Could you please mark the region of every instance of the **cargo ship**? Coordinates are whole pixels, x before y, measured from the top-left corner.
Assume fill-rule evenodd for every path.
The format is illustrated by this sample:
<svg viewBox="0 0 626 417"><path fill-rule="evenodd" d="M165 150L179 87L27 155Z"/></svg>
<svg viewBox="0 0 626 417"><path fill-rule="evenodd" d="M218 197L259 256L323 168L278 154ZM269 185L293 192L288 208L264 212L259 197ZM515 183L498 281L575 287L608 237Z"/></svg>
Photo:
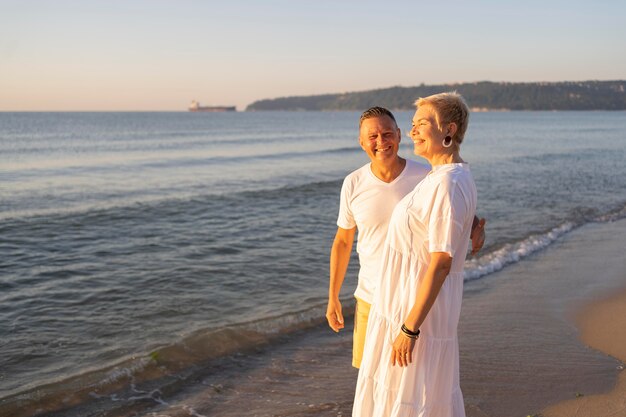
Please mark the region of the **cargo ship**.
<svg viewBox="0 0 626 417"><path fill-rule="evenodd" d="M201 106L199 102L193 100L187 109L192 112L221 112L236 111L236 106Z"/></svg>

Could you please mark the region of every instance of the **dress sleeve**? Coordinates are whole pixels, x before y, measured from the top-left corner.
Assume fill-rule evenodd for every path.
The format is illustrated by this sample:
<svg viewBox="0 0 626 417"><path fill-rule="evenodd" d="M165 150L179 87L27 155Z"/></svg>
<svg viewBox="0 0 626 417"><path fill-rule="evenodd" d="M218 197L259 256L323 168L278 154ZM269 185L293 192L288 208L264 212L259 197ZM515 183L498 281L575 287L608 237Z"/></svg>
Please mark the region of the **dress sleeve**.
<svg viewBox="0 0 626 417"><path fill-rule="evenodd" d="M352 187L350 182L346 179L343 183L341 190L339 212L337 222L337 226L344 229L353 229L356 225L352 211L350 201L351 203Z"/></svg>
<svg viewBox="0 0 626 417"><path fill-rule="evenodd" d="M433 201L429 221L429 228L428 232L429 242L429 252L445 252L454 257L459 241L462 237L467 208L463 200L462 195L458 190L456 181L448 179L441 183L433 197Z"/></svg>

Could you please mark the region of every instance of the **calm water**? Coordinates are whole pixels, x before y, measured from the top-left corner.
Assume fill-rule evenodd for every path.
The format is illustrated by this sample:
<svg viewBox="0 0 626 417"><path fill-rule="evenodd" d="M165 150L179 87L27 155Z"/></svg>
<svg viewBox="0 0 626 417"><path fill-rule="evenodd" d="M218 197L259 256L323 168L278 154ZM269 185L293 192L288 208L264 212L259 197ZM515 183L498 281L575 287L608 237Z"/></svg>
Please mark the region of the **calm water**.
<svg viewBox="0 0 626 417"><path fill-rule="evenodd" d="M275 113L199 114L173 113L0 113L0 407L56 407L36 402L72 392L76 402L90 401L138 380L159 381L165 374L182 380L190 368L323 321L327 291L329 249L334 235L340 186L344 175L368 161L356 142L359 113ZM626 112L514 112L473 114L461 155L470 162L479 192L478 214L488 219L488 240L479 258L467 261L466 280L477 279L540 249L582 224L626 216ZM355 286L355 257L342 294L348 300ZM396 113L402 131L409 130L411 113ZM401 154L411 158L409 138L404 138Z"/></svg>

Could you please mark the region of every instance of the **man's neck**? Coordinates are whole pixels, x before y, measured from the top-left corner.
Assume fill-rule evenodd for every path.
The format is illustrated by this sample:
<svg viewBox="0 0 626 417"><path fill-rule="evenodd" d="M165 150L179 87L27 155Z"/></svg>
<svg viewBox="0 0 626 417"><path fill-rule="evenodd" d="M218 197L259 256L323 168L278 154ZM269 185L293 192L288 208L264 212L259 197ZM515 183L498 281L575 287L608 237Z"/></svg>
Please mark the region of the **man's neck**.
<svg viewBox="0 0 626 417"><path fill-rule="evenodd" d="M382 181L389 183L394 181L402 172L406 165L406 160L397 156L395 159L388 161L372 161L371 166L372 173L378 178Z"/></svg>

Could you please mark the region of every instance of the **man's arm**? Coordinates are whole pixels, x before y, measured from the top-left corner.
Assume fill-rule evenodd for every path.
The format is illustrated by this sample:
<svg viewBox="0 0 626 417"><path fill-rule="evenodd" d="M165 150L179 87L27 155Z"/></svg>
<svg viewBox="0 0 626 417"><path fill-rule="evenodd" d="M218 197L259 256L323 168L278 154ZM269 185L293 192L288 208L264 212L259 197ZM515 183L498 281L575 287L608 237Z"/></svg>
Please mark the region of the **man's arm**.
<svg viewBox="0 0 626 417"><path fill-rule="evenodd" d="M344 327L344 322L341 304L339 298L339 293L345 277L351 254L356 228L349 229L345 229L338 227L331 251L330 260L330 272L329 295L328 305L326 315L330 327L336 332Z"/></svg>
<svg viewBox="0 0 626 417"><path fill-rule="evenodd" d="M475 216L473 221L472 230L470 235L472 247L471 255L475 255L483 247L485 240L485 234L484 227L487 221L483 218L479 219Z"/></svg>

